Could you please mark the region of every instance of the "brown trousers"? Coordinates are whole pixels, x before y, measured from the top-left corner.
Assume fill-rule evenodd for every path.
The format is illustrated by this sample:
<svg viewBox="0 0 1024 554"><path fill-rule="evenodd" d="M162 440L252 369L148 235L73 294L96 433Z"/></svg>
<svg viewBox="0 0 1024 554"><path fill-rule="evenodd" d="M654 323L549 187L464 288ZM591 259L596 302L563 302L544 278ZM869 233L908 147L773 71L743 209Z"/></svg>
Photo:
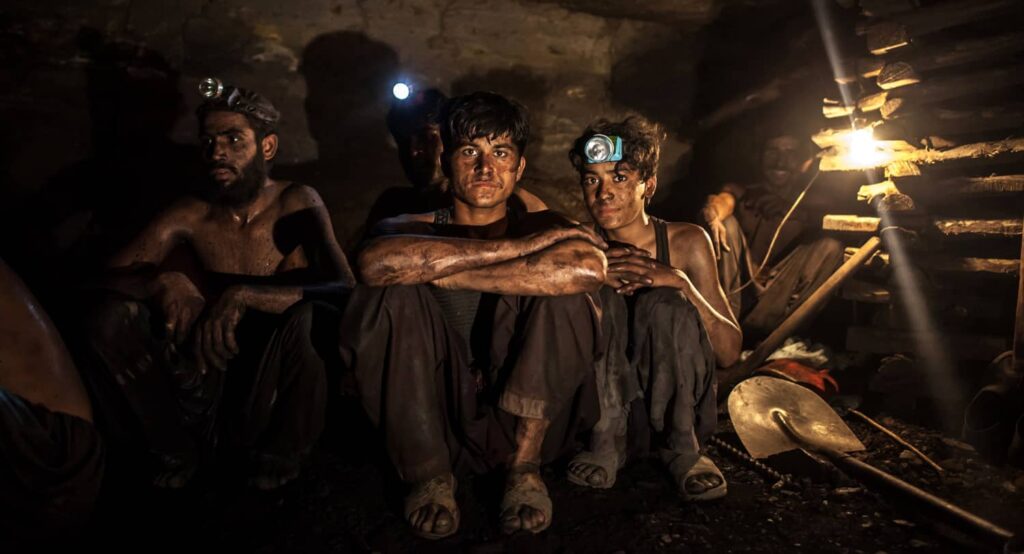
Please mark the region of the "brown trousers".
<svg viewBox="0 0 1024 554"><path fill-rule="evenodd" d="M609 287L603 287L600 294L603 311L602 333L606 342L605 352L596 365L602 415L601 420L595 427L595 440L607 440L626 431L628 422L632 442L647 434L647 429L637 429L636 424L648 425L658 434L656 446L662 456L671 460L683 455L686 466L695 463L707 439L714 433L717 417L715 366L714 352L698 311L679 290L668 288L644 289L628 298L618 294ZM602 446L591 444L595 450L603 450ZM644 410L645 414L636 414L635 410Z"/></svg>
<svg viewBox="0 0 1024 554"><path fill-rule="evenodd" d="M241 353L229 362L226 372L213 369L201 376L190 359L173 348L163 332L162 321L145 304L122 296L105 301L90 321L90 345L94 360L93 371L104 373L89 380L116 384L105 389L119 398L100 398L100 411L117 413L116 406L122 406L152 454L193 459L198 455L211 452L218 443L255 453L288 458L299 456L311 448L323 430L327 392L325 365L314 344L314 327L330 326L332 306L317 302L299 303L281 315L248 312L236 331Z"/></svg>
<svg viewBox="0 0 1024 554"><path fill-rule="evenodd" d="M719 277L733 312L740 320L743 331L758 334L768 334L825 282L843 262L843 245L831 237L816 237L802 241L777 263L764 269L761 277L769 277L768 283L764 291L758 296L752 284L742 291L737 290L745 283L761 261L752 259L738 221L731 215L723 221L727 232L727 243L731 252L722 251L718 265Z"/></svg>
<svg viewBox="0 0 1024 554"><path fill-rule="evenodd" d="M343 363L353 370L363 405L373 424L382 429L385 447L401 479L407 482L422 481L450 471L468 470L483 472L505 463L515 450L515 428L517 417L544 418L552 421L541 452L545 462L565 454L573 446L576 433L590 428L597 419L599 410L594 382L593 362L599 343L599 314L593 297L583 294L553 297L482 296L469 341L463 339L448 321L428 285L378 287L356 287L342 320L340 344Z"/></svg>

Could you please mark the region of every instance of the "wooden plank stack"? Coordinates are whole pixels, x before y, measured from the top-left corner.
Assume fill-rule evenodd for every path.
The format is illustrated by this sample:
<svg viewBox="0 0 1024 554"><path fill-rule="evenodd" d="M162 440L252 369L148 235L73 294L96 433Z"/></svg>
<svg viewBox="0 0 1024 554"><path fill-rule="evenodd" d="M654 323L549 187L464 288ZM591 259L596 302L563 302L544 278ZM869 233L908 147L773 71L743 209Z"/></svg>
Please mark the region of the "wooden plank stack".
<svg viewBox="0 0 1024 554"><path fill-rule="evenodd" d="M857 280L844 287L842 297L876 306L869 318L848 329L847 348L874 353L913 352L928 344L942 343L957 360L987 360L1012 347L1024 370L1024 288L1022 235L1024 208L1024 17L1024 3L1019 0L859 0L862 19L853 31L864 38L864 55L843 62L835 81L855 93L856 101L825 100L822 113L835 124L814 138L825 151L821 171L860 171L872 167L884 177L862 189L859 198L869 201L862 214L832 214L823 219L824 230L851 237L897 229L899 238L885 241L886 252L876 254ZM884 155L876 165L858 165L840 145L849 129L870 127ZM923 332L939 335L924 337L908 322L908 310L921 309L907 296L923 296L934 327ZM911 275L918 286L908 295L897 274Z"/></svg>

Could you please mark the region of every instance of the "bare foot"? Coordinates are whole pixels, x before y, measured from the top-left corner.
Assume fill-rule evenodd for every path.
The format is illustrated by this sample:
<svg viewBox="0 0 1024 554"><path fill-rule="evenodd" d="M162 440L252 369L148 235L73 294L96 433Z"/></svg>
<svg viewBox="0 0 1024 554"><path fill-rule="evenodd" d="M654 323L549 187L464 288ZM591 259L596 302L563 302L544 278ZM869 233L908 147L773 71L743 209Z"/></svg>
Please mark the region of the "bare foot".
<svg viewBox="0 0 1024 554"><path fill-rule="evenodd" d="M415 484L405 500L405 515L415 534L421 537L431 539L440 539L454 534L458 529L460 515L454 496L456 484L453 474L448 473L420 483Z"/></svg>
<svg viewBox="0 0 1024 554"><path fill-rule="evenodd" d="M568 464L568 471L571 482L578 484L585 484L597 488L605 488L607 481L607 474L604 468L599 465L588 463L575 459Z"/></svg>
<svg viewBox="0 0 1024 554"><path fill-rule="evenodd" d="M501 504L502 512L500 517L503 531L508 534L523 530L538 534L550 525L553 511L552 504L537 465L528 465L515 467L510 470L506 481L505 494Z"/></svg>
<svg viewBox="0 0 1024 554"><path fill-rule="evenodd" d="M272 490L280 487L298 477L300 470L300 464L298 458L283 457L264 453L255 455L253 471L249 481L250 485L259 490Z"/></svg>

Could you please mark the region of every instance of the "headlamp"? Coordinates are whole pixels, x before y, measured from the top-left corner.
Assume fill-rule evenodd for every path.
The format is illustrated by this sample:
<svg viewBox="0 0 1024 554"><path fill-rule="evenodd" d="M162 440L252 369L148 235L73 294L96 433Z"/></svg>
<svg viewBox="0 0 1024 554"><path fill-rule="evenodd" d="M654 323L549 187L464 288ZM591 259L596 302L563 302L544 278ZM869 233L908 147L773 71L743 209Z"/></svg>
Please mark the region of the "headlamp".
<svg viewBox="0 0 1024 554"><path fill-rule="evenodd" d="M217 99L223 94L224 86L222 81L213 77L208 77L201 80L198 86L199 93L204 99L209 100Z"/></svg>
<svg viewBox="0 0 1024 554"><path fill-rule="evenodd" d="M406 100L410 95L412 91L412 87L408 84L404 82L398 82L393 85L392 92L394 97L399 100Z"/></svg>
<svg viewBox="0 0 1024 554"><path fill-rule="evenodd" d="M621 137L615 136L609 136L601 134L596 134L587 140L583 148L583 154L588 164L593 164L611 162L617 162L623 160L623 153Z"/></svg>

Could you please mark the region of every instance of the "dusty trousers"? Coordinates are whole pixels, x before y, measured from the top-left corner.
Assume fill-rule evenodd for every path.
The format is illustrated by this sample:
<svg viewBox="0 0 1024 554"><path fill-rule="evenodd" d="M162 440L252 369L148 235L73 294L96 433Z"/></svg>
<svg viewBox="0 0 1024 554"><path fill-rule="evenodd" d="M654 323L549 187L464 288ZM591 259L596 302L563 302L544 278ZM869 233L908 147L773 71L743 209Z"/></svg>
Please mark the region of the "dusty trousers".
<svg viewBox="0 0 1024 554"><path fill-rule="evenodd" d="M198 371L187 346L173 347L165 334L161 317L145 303L119 296L107 298L91 316L89 343L92 360L87 378L98 399L98 409L111 433L122 441L140 439L155 456L195 460L197 456L214 454L221 446L251 454L293 459L309 451L323 430L327 392L327 381L321 341L336 339L337 309L320 301L299 303L280 315L249 311L235 330L241 353L229 361L225 372L211 367L204 375ZM129 419L127 424L112 419Z"/></svg>
<svg viewBox="0 0 1024 554"><path fill-rule="evenodd" d="M386 449L401 479L416 483L450 471L486 472L506 462L515 449L515 425L518 417L550 419L551 423L541 451L545 463L569 452L578 433L590 428L599 418L593 363L600 345L599 311L593 296L586 294L550 297L481 295L467 338L447 318L429 285L374 287L358 286L352 294L340 327L342 362L353 371L362 402L371 421L382 431Z"/></svg>
<svg viewBox="0 0 1024 554"><path fill-rule="evenodd" d="M686 467L696 462L701 450L715 429L717 418L715 359L710 340L697 310L680 290L669 288L644 289L631 296L621 296L609 287L603 287L600 292L603 311L602 332L605 342L603 355L595 365L601 404L601 420L595 427L595 440L611 440L628 432L634 445L642 443L643 450L652 445L663 458L672 459L682 456ZM651 430L655 434L653 444L639 438L649 436ZM605 450L609 445L591 445L598 450Z"/></svg>

